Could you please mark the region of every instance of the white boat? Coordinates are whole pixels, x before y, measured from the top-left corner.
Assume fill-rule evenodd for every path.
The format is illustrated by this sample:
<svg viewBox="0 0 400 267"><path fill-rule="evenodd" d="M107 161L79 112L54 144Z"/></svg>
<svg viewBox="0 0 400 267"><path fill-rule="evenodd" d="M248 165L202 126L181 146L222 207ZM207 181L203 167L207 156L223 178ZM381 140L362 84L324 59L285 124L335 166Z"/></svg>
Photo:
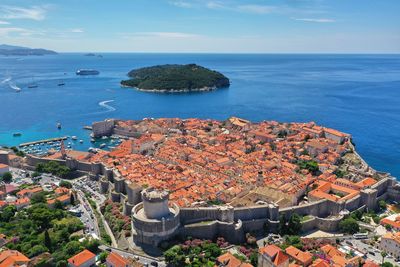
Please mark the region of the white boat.
<svg viewBox="0 0 400 267"><path fill-rule="evenodd" d="M92 69L80 69L76 71L76 75L98 75L100 72L96 70Z"/></svg>
<svg viewBox="0 0 400 267"><path fill-rule="evenodd" d="M71 139L73 140L77 140L77 137L76 136L72 136Z"/></svg>

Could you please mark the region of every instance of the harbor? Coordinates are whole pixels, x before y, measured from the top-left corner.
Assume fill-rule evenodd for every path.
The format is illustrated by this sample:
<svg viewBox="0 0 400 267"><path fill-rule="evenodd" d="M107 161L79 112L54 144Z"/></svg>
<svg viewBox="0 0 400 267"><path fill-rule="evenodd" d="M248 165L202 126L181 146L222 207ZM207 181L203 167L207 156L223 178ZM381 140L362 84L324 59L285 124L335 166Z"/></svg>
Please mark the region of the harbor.
<svg viewBox="0 0 400 267"><path fill-rule="evenodd" d="M69 138L66 136L63 137L60 137L47 139L41 140L30 142L23 143L19 145L20 148L28 146L32 146L40 144L48 143L53 142L60 142L61 140L65 140Z"/></svg>
<svg viewBox="0 0 400 267"><path fill-rule="evenodd" d="M44 156L56 152L60 151L62 146L62 142L64 142L64 146L66 150L82 150L82 146L84 143L88 144L89 142L88 138L80 139L76 136L63 136L61 137L51 138L22 143L17 146L23 152L27 154L31 154L39 156ZM90 152L95 152L99 149L108 150L112 150L121 143L121 138L117 136L109 136L111 137L93 138L90 139L90 147L85 149Z"/></svg>

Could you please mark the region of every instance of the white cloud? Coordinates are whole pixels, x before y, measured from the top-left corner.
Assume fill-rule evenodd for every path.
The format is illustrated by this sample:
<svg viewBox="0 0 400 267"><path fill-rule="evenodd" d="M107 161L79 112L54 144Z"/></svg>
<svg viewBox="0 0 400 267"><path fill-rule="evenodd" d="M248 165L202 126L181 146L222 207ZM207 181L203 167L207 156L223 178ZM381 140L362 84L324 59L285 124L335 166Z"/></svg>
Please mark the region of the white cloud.
<svg viewBox="0 0 400 267"><path fill-rule="evenodd" d="M221 3L216 1L210 1L206 3L206 7L210 9L224 9L229 8L225 6Z"/></svg>
<svg viewBox="0 0 400 267"><path fill-rule="evenodd" d="M169 3L171 4L178 7L185 8L191 8L192 6L192 4L188 2L184 1L173 1Z"/></svg>
<svg viewBox="0 0 400 267"><path fill-rule="evenodd" d="M75 33L82 33L85 31L81 28L74 28L76 29L71 29L70 32Z"/></svg>
<svg viewBox="0 0 400 267"><path fill-rule="evenodd" d="M0 20L0 25L6 25L10 24L10 23L6 21Z"/></svg>
<svg viewBox="0 0 400 267"><path fill-rule="evenodd" d="M275 11L276 9L277 8L273 6L259 5L241 5L237 7L237 10L243 12L258 14L267 14Z"/></svg>
<svg viewBox="0 0 400 267"><path fill-rule="evenodd" d="M26 33L30 31L28 30L23 28L15 27L0 27L0 35L1 37L5 37L11 34L12 34L19 33L17 34Z"/></svg>
<svg viewBox="0 0 400 267"><path fill-rule="evenodd" d="M308 22L323 23L332 23L336 21L334 19L322 18L292 18L293 20L300 21Z"/></svg>
<svg viewBox="0 0 400 267"><path fill-rule="evenodd" d="M200 35L188 33L176 32L136 32L138 33L133 33L123 34L121 35L128 37L153 37L172 38L188 38L199 37Z"/></svg>
<svg viewBox="0 0 400 267"><path fill-rule="evenodd" d="M38 21L43 20L45 19L48 8L48 6L35 6L24 8L26 7L11 6L5 5L1 5L0 8L0 18L5 19L29 19Z"/></svg>

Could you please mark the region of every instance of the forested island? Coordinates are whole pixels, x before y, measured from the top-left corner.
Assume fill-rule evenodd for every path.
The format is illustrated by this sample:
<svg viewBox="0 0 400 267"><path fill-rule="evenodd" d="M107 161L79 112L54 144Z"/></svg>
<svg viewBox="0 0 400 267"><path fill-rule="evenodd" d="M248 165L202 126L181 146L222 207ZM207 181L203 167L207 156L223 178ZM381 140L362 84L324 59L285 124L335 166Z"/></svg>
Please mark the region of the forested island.
<svg viewBox="0 0 400 267"><path fill-rule="evenodd" d="M122 86L131 87L146 91L163 92L179 92L202 91L210 91L218 88L229 87L230 83L229 79L227 77L220 73L195 64L180 65L176 64L170 64L166 65L159 65L132 70L127 75L132 79L120 81Z"/></svg>
<svg viewBox="0 0 400 267"><path fill-rule="evenodd" d="M4 45L0 45L0 55L9 56L26 56L33 55L37 56L48 55L53 55L57 54L57 52L50 50L40 48L36 49L25 47L16 46L8 45L2 44Z"/></svg>

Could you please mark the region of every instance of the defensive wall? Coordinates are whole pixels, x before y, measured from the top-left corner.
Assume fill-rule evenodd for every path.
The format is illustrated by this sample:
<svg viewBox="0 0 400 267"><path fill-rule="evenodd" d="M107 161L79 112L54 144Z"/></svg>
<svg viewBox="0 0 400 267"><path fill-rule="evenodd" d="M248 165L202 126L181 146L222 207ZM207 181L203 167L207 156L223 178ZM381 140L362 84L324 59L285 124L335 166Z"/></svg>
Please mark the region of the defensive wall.
<svg viewBox="0 0 400 267"><path fill-rule="evenodd" d="M279 220L281 216L288 218L295 213L303 216L310 215L311 218L303 222L303 231L308 231L315 229L326 231L336 231L340 222L343 218L340 212L345 211L351 212L360 209L376 209L379 199L393 199L400 202L400 187L393 177L387 176L369 188L363 189L358 196L343 202L333 202L325 199L301 205L283 208L270 204L257 205L249 207L238 207L224 206L180 208L179 217L179 225L170 236L178 235L183 236L190 236L202 238L214 238L221 236L233 242L242 242L245 233L263 233L267 230L273 232L278 231ZM115 170L106 167L100 163L94 163L82 162L71 159L61 160L50 160L28 155L27 164L34 166L41 162L56 161L62 164L81 171L87 172L92 179L98 180L101 193L108 194L112 201L122 203L125 215L132 215L135 206L142 202L141 193L142 187L125 179ZM137 222L132 224L133 229L156 229L149 222ZM144 230L142 234L138 233L138 241L144 241L154 239L156 243L160 241L155 236L149 237Z"/></svg>

